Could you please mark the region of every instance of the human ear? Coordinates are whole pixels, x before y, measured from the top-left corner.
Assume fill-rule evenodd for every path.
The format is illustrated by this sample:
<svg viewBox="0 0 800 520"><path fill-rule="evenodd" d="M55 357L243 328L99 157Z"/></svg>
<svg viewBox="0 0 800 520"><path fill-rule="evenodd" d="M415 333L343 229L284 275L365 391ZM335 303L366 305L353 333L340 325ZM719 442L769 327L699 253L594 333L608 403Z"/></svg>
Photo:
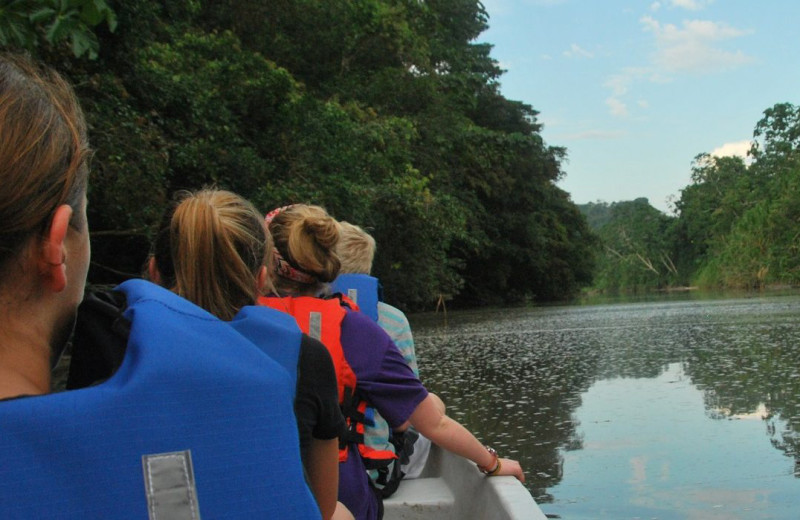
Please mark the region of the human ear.
<svg viewBox="0 0 800 520"><path fill-rule="evenodd" d="M156 260L154 256L150 256L148 263L148 274L150 281L158 285L162 285L162 280L161 275L157 267Z"/></svg>
<svg viewBox="0 0 800 520"><path fill-rule="evenodd" d="M266 266L260 266L256 279L256 290L259 295L266 295L269 291L269 280Z"/></svg>
<svg viewBox="0 0 800 520"><path fill-rule="evenodd" d="M66 253L65 242L73 210L69 205L63 204L56 209L41 245L38 261L39 272L46 287L55 292L61 292L67 285L66 262Z"/></svg>

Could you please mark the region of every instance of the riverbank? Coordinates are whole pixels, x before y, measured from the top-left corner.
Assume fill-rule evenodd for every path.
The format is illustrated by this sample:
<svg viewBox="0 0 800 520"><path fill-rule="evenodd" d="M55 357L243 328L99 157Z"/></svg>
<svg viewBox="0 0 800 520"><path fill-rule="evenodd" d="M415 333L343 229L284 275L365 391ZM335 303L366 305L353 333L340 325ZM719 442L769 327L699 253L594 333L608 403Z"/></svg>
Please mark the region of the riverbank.
<svg viewBox="0 0 800 520"><path fill-rule="evenodd" d="M585 305L597 305L619 303L639 303L665 301L730 299L737 298L749 298L769 296L776 296L800 294L800 286L785 284L772 284L757 288L746 289L738 288L708 288L697 286L682 286L666 287L649 291L635 291L610 294L594 289L586 290L573 302L566 304Z"/></svg>

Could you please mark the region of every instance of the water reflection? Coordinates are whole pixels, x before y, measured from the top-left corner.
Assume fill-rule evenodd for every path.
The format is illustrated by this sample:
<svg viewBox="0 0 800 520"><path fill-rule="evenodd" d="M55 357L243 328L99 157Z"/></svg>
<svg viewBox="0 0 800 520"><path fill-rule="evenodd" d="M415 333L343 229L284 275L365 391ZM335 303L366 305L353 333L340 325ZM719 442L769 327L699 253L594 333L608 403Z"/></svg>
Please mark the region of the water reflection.
<svg viewBox="0 0 800 520"><path fill-rule="evenodd" d="M423 380L444 398L451 412L485 441L521 461L529 476L528 486L545 511L567 518L738 518L795 518L791 511L800 507L798 472L800 456L800 298L785 298L679 302L450 313L445 328L440 315L412 316Z"/></svg>

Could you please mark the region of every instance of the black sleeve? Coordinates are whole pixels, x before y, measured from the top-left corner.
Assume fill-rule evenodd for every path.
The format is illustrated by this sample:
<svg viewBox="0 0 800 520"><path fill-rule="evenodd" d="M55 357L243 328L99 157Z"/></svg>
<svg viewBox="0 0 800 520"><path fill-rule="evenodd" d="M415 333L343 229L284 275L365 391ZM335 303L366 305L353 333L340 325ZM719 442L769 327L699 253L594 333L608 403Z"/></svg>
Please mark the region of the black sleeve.
<svg viewBox="0 0 800 520"><path fill-rule="evenodd" d="M344 428L344 420L338 402L338 391L333 363L327 350L322 343L304 334L302 339L298 363L297 386L295 408L300 436L301 450L305 452L312 438L328 440L338 437Z"/></svg>

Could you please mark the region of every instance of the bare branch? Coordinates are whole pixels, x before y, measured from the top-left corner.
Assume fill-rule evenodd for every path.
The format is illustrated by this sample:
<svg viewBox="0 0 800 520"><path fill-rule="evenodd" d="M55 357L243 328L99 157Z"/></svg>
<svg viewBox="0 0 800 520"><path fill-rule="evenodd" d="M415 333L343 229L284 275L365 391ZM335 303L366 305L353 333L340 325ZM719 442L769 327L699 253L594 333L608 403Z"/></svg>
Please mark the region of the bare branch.
<svg viewBox="0 0 800 520"><path fill-rule="evenodd" d="M614 249L609 246L606 245L606 250L611 253L615 255L621 259L625 259L625 258L621 253Z"/></svg>
<svg viewBox="0 0 800 520"><path fill-rule="evenodd" d="M670 272L676 275L678 274L677 269L672 261L667 254L662 254L661 263L667 268L668 272Z"/></svg>
<svg viewBox="0 0 800 520"><path fill-rule="evenodd" d="M636 257L642 262L647 269L653 272L658 275L659 273L653 266L652 262L648 259L644 258L643 256L638 253L635 253Z"/></svg>

